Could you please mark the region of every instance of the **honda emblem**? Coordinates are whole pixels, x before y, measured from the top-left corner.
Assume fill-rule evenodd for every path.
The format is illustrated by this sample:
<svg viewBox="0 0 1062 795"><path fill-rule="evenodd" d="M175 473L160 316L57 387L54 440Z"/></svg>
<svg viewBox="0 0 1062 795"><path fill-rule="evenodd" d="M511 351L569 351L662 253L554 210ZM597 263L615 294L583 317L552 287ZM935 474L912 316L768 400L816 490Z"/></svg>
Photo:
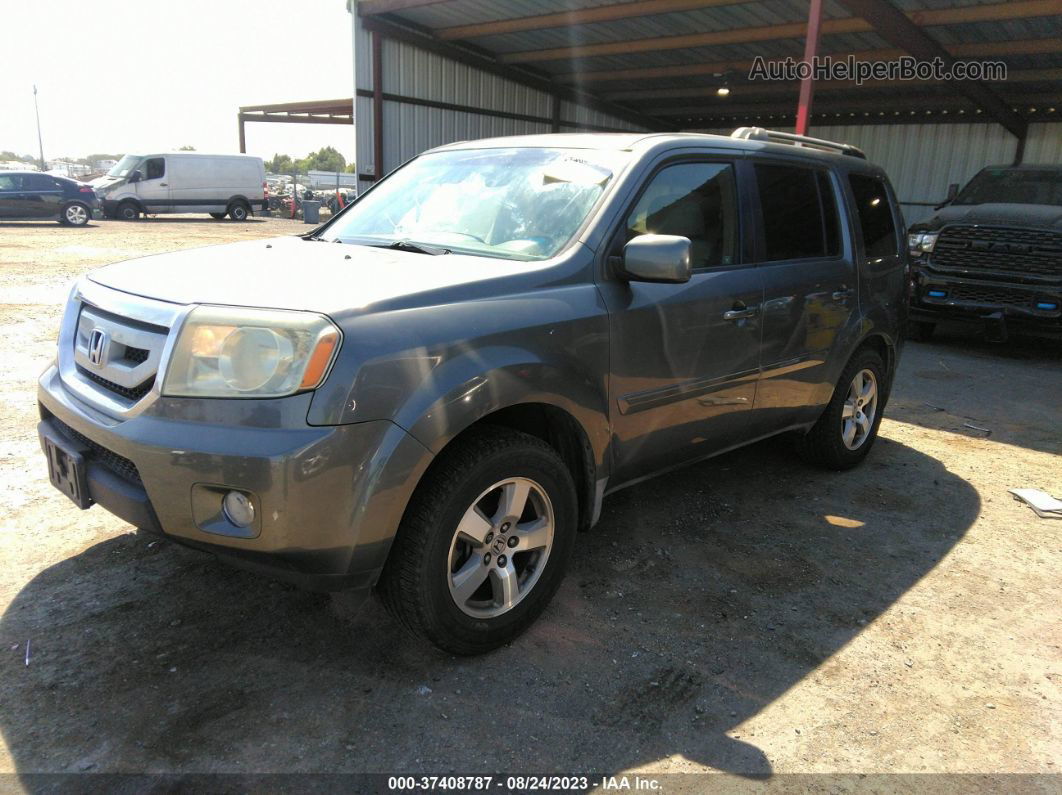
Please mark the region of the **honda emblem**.
<svg viewBox="0 0 1062 795"><path fill-rule="evenodd" d="M104 361L108 338L107 333L97 327L90 332L88 343L88 358L91 364L96 367L101 367Z"/></svg>

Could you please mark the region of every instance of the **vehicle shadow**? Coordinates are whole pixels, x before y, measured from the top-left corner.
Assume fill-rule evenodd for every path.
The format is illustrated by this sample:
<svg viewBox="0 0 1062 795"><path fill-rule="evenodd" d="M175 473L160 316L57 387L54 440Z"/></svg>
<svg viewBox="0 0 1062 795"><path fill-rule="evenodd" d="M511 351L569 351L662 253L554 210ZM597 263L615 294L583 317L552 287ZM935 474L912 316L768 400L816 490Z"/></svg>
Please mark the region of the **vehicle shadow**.
<svg viewBox="0 0 1062 795"><path fill-rule="evenodd" d="M111 223L127 225L134 229L138 224L162 224L166 225L202 223L209 224L260 224L269 219L261 217L249 217L242 221L234 221L228 218L214 219L208 216L196 217L172 217L164 215L156 216L147 215L133 221L127 221L116 219L104 219L106 223Z"/></svg>
<svg viewBox="0 0 1062 795"><path fill-rule="evenodd" d="M975 520L981 503L970 484L911 447L882 438L863 468L843 474L820 472L796 462L782 442L767 442L645 483L609 498L599 527L581 537L565 584L539 623L512 645L476 659L441 654L402 631L373 600L355 612L339 597L303 592L223 567L212 559L137 532L112 537L45 570L23 587L0 620L0 729L18 772L427 772L617 772L675 755L742 776L769 776L773 766L753 739L734 737L740 726L816 670L938 564Z"/></svg>
<svg viewBox="0 0 1062 795"><path fill-rule="evenodd" d="M900 365L896 392L889 405L888 415L891 419L967 436L1054 454L1062 454L1062 419L1058 411L1058 396L1062 391L1062 340L1016 334L1006 343L987 342L977 332L959 324L941 324L931 343L908 342Z"/></svg>
<svg viewBox="0 0 1062 795"><path fill-rule="evenodd" d="M10 222L0 222L0 228L44 228L60 230L72 232L89 228L98 228L100 225L98 221L93 221L81 226L70 226L59 223L56 219L50 219L46 221L34 222L27 221L25 222L14 221Z"/></svg>

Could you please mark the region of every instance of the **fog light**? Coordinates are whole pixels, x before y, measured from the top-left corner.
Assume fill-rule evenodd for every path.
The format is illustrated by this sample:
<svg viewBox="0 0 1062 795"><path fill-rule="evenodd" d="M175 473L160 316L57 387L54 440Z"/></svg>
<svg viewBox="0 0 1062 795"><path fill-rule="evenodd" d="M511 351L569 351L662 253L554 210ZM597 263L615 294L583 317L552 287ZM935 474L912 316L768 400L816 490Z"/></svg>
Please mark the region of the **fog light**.
<svg viewBox="0 0 1062 795"><path fill-rule="evenodd" d="M235 525L241 527L247 527L253 523L255 515L254 505L249 496L241 492L233 490L228 492L223 499L223 510L227 519Z"/></svg>

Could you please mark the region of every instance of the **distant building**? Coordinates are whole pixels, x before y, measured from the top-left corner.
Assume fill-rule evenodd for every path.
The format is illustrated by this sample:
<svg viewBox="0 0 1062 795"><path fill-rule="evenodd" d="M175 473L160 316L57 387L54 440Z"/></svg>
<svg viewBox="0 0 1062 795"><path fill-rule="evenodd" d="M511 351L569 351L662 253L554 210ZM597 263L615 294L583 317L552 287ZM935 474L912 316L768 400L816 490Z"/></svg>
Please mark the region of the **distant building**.
<svg viewBox="0 0 1062 795"><path fill-rule="evenodd" d="M64 160L53 160L47 161L48 172L57 175L71 177L86 175L92 172L92 168L86 164L76 163Z"/></svg>
<svg viewBox="0 0 1062 795"><path fill-rule="evenodd" d="M22 161L0 161L0 171L34 171L39 170L37 166L31 163L27 163Z"/></svg>
<svg viewBox="0 0 1062 795"><path fill-rule="evenodd" d="M97 171L107 171L114 167L117 163L117 161L113 159L96 160L92 167Z"/></svg>

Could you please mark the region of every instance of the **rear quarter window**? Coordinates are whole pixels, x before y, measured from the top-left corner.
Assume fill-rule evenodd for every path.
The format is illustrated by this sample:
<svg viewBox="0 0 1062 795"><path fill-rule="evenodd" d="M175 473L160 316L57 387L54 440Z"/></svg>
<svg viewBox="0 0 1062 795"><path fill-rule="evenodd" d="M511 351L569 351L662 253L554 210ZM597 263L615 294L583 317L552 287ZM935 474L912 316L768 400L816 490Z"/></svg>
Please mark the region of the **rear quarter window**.
<svg viewBox="0 0 1062 795"><path fill-rule="evenodd" d="M857 210L858 220L864 244L865 256L869 258L880 258L899 254L895 224L887 190L884 183L880 178L857 174L849 174L849 181Z"/></svg>

